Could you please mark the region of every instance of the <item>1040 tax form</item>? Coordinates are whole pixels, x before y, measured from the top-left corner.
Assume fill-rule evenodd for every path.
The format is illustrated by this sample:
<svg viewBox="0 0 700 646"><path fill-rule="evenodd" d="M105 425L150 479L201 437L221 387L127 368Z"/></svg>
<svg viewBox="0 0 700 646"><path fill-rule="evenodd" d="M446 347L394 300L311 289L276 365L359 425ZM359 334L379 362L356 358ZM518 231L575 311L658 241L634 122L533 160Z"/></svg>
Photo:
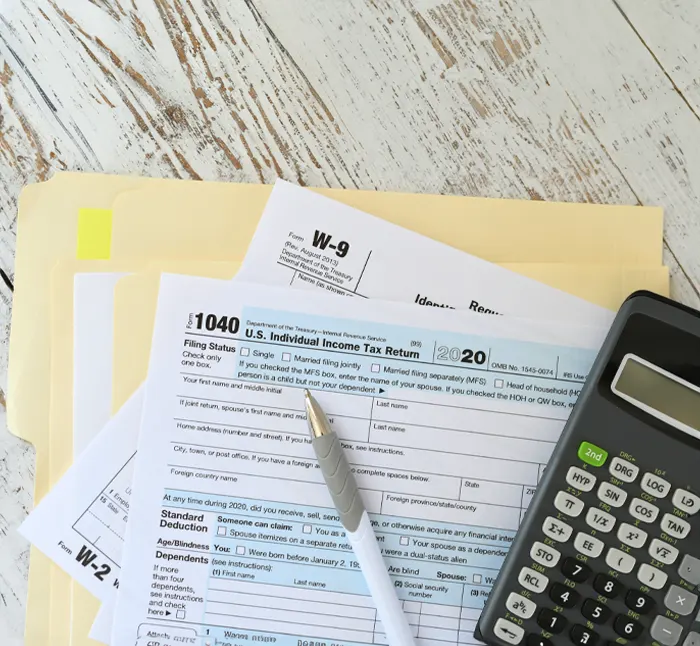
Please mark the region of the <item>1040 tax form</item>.
<svg viewBox="0 0 700 646"><path fill-rule="evenodd" d="M238 283L163 275L139 439L112 646L146 645L156 637L162 646L266 643L347 645L383 643L381 625L314 458L305 421L303 388L313 390L343 442L400 598L421 644L473 644L473 628L499 568L605 333L604 329L429 309L362 299L345 299Z"/></svg>

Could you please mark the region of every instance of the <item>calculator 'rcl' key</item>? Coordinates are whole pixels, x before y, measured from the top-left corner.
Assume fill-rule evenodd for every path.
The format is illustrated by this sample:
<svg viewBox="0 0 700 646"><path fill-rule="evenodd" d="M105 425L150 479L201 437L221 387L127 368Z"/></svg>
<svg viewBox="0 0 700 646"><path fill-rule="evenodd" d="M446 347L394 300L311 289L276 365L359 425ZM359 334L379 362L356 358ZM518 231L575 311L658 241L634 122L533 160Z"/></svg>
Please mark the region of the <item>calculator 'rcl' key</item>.
<svg viewBox="0 0 700 646"><path fill-rule="evenodd" d="M579 532L576 536L574 543L576 550L583 554L592 558L597 558L602 552L604 548L604 543L599 539L582 532Z"/></svg>
<svg viewBox="0 0 700 646"><path fill-rule="evenodd" d="M700 509L700 497L687 491L678 489L674 494L672 500L674 506L680 510L692 515L696 514Z"/></svg>
<svg viewBox="0 0 700 646"><path fill-rule="evenodd" d="M535 542L532 547L530 553L531 558L538 563L546 567L555 567L559 562L561 555L559 551L541 542Z"/></svg>
<svg viewBox="0 0 700 646"><path fill-rule="evenodd" d="M641 489L651 496L658 498L665 498L670 492L671 488L671 484L667 481L651 473L645 473L641 479Z"/></svg>
<svg viewBox="0 0 700 646"><path fill-rule="evenodd" d="M667 565L673 564L676 560L679 554L678 549L667 543L658 539L654 539L650 544L649 551L650 556L657 561Z"/></svg>
<svg viewBox="0 0 700 646"><path fill-rule="evenodd" d="M652 504L639 498L635 498L630 502L629 513L635 518L643 522L649 523L653 523L659 515L659 508Z"/></svg>
<svg viewBox="0 0 700 646"><path fill-rule="evenodd" d="M587 619L593 623L600 624L605 623L610 618L612 611L606 606L592 599L587 599L583 604L581 610L581 614Z"/></svg>
<svg viewBox="0 0 700 646"><path fill-rule="evenodd" d="M614 517L610 514L597 508L590 508L586 515L586 523L592 528L603 533L608 533L612 531L616 522Z"/></svg>
<svg viewBox="0 0 700 646"><path fill-rule="evenodd" d="M509 612L524 619L528 619L532 617L537 607L533 601L517 593L511 593L507 599L506 606Z"/></svg>
<svg viewBox="0 0 700 646"><path fill-rule="evenodd" d="M577 583L580 583L588 579L591 573L591 568L582 563L575 558L571 557L567 557L562 563L561 572L570 580Z"/></svg>
<svg viewBox="0 0 700 646"><path fill-rule="evenodd" d="M657 616L654 621L650 629L651 638L664 646L677 646L683 631L683 627L679 624L663 616Z"/></svg>
<svg viewBox="0 0 700 646"><path fill-rule="evenodd" d="M570 486L584 492L588 492L592 490L595 485L596 477L590 473L578 467L573 466L567 471L566 481Z"/></svg>
<svg viewBox="0 0 700 646"><path fill-rule="evenodd" d="M549 594L551 600L556 604L564 608L571 608L576 606L580 598L580 594L568 586L561 583L555 583L551 588Z"/></svg>
<svg viewBox="0 0 700 646"><path fill-rule="evenodd" d="M571 526L551 516L548 516L543 523L542 529L546 536L557 542L564 542L568 541L573 531Z"/></svg>
<svg viewBox="0 0 700 646"><path fill-rule="evenodd" d="M637 560L631 555L616 548L610 548L607 553L605 560L607 565L611 568L625 574L629 573L633 570Z"/></svg>
<svg viewBox="0 0 700 646"><path fill-rule="evenodd" d="M577 646L595 646L599 640L599 635L593 631L581 625L574 625L570 632L570 640Z"/></svg>
<svg viewBox="0 0 700 646"><path fill-rule="evenodd" d="M584 508L584 502L573 496L565 492L561 491L557 493L554 501L554 505L558 511L568 516L575 518L580 515Z"/></svg>
<svg viewBox="0 0 700 646"><path fill-rule="evenodd" d="M616 633L622 637L631 640L640 636L643 631L643 626L639 623L624 615L620 615L614 620L613 627Z"/></svg>
<svg viewBox="0 0 700 646"><path fill-rule="evenodd" d="M537 624L544 630L553 634L557 634L563 631L567 623L566 619L564 617L550 609L543 608L538 615L537 620Z"/></svg>
<svg viewBox="0 0 700 646"><path fill-rule="evenodd" d="M694 557L687 554L682 560L679 569L679 575L688 583L696 586L700 585L700 559Z"/></svg>
<svg viewBox="0 0 700 646"><path fill-rule="evenodd" d="M545 575L525 566L521 571L518 577L519 583L525 588L533 592L538 593L543 592L546 588L550 580Z"/></svg>
<svg viewBox="0 0 700 646"><path fill-rule="evenodd" d="M607 598L612 599L618 596L624 589L623 585L614 578L604 574L598 574L593 581L593 588L599 594Z"/></svg>
<svg viewBox="0 0 700 646"><path fill-rule="evenodd" d="M623 460L620 458L614 458L612 461L609 469L611 474L623 482L631 483L635 480L639 472L639 468L630 462Z"/></svg>
<svg viewBox="0 0 700 646"><path fill-rule="evenodd" d="M654 608L655 604L654 600L650 597L636 590L630 590L625 598L625 605L630 609L642 615L647 614Z"/></svg>
<svg viewBox="0 0 700 646"><path fill-rule="evenodd" d="M622 489L607 482L602 482L597 493L599 499L609 505L617 508L623 506L627 498L627 493Z"/></svg>
<svg viewBox="0 0 700 646"><path fill-rule="evenodd" d="M690 524L686 521L668 513L662 517L661 524L661 530L673 538L682 539L686 537L690 531Z"/></svg>
<svg viewBox="0 0 700 646"><path fill-rule="evenodd" d="M499 618L494 626L494 633L497 637L506 642L515 646L521 642L524 635L524 630L519 626L503 618Z"/></svg>
<svg viewBox="0 0 700 646"><path fill-rule="evenodd" d="M623 522L618 528L617 537L621 542L634 548L639 548L643 547L648 537L647 532L635 526Z"/></svg>
<svg viewBox="0 0 700 646"><path fill-rule="evenodd" d="M644 563L640 567L637 575L640 582L650 588L658 590L662 589L666 584L668 577L666 573L648 564Z"/></svg>

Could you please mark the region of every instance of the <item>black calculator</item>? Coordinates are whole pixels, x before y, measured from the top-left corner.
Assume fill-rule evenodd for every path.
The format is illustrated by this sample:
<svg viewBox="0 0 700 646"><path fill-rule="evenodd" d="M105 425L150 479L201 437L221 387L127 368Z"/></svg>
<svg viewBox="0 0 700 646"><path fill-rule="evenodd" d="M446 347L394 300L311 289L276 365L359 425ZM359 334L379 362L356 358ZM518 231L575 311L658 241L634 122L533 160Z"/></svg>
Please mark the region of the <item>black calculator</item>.
<svg viewBox="0 0 700 646"><path fill-rule="evenodd" d="M494 646L608 646L619 645L700 646L700 352L700 313L649 292L636 292L625 301L592 368L489 597L474 634L476 638Z"/></svg>

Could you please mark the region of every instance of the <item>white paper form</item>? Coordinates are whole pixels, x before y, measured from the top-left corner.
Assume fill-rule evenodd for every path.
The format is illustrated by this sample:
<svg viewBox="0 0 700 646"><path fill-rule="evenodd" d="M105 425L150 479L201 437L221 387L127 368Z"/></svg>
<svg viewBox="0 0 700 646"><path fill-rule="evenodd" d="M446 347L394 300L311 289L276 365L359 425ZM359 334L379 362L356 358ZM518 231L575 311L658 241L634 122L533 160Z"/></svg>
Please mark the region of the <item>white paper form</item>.
<svg viewBox="0 0 700 646"><path fill-rule="evenodd" d="M111 636L113 628L114 610L114 606L111 602L102 604L94 621L88 635L90 639L109 645L111 641Z"/></svg>
<svg viewBox="0 0 700 646"><path fill-rule="evenodd" d="M74 325L73 433L74 461L110 419L111 415L112 380L112 356L114 313L114 289L118 280L128 274L122 273L76 273L74 281Z"/></svg>
<svg viewBox="0 0 700 646"><path fill-rule="evenodd" d="M495 313L606 326L610 325L614 316L610 311L558 290L303 188L278 180L271 194L239 275L240 279L267 284L319 289L340 295L400 301L441 308L455 308L490 314Z"/></svg>
<svg viewBox="0 0 700 646"><path fill-rule="evenodd" d="M310 640L341 645L382 643L381 627L314 458L306 427L302 388L312 388L342 439L401 599L421 644L473 644L472 631L502 560L603 338L601 330L368 301L324 298L320 295L184 277L163 276L135 471L134 492L111 646L144 645L157 636L161 645L268 642L289 646Z"/></svg>
<svg viewBox="0 0 700 646"><path fill-rule="evenodd" d="M116 414L19 528L20 533L102 602L115 599L117 590L123 544L130 503L134 457L140 425L143 395L140 389Z"/></svg>

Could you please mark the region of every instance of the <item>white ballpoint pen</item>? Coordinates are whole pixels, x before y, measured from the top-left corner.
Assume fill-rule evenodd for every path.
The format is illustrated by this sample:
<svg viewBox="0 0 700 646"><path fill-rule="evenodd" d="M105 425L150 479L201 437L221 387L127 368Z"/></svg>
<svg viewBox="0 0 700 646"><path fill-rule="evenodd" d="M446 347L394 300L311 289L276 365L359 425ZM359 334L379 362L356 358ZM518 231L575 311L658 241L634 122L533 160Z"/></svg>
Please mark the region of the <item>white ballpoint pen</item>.
<svg viewBox="0 0 700 646"><path fill-rule="evenodd" d="M415 646L415 640L383 559L371 522L365 509L351 469L348 463L338 437L332 430L323 410L307 389L305 395L307 419L311 435L313 448L340 519L365 579L390 646Z"/></svg>

